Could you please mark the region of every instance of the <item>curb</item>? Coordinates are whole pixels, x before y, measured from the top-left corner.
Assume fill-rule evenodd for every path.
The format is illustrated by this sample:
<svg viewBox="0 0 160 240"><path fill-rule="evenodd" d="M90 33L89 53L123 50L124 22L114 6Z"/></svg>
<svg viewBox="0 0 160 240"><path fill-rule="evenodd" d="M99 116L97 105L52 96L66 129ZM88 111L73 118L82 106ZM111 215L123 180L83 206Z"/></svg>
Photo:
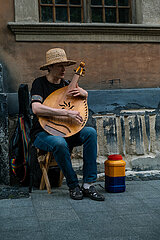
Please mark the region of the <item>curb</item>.
<svg viewBox="0 0 160 240"><path fill-rule="evenodd" d="M156 180L160 180L160 170L156 170L142 171L132 171L126 170L126 181L141 181ZM105 174L103 173L99 173L97 177L97 180L100 181L104 181L105 177Z"/></svg>

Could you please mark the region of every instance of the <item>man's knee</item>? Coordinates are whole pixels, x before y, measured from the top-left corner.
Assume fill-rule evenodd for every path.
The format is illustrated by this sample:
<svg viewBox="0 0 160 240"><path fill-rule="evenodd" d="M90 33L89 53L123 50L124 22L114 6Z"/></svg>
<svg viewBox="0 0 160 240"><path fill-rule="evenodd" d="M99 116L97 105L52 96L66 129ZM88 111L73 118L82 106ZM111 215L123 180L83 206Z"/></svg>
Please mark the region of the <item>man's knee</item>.
<svg viewBox="0 0 160 240"><path fill-rule="evenodd" d="M97 137L97 133L95 129L92 127L87 127L87 131L90 136L93 137Z"/></svg>
<svg viewBox="0 0 160 240"><path fill-rule="evenodd" d="M68 145L65 139L60 137L56 139L55 149L54 150L58 151L62 151L63 153L63 150L68 149Z"/></svg>

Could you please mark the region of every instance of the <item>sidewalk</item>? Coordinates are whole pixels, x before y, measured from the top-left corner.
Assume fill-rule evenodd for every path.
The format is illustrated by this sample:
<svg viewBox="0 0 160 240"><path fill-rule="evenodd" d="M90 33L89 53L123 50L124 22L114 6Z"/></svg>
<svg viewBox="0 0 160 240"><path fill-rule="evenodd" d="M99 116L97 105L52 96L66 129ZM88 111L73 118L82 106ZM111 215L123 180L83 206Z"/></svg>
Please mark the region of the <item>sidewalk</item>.
<svg viewBox="0 0 160 240"><path fill-rule="evenodd" d="M160 240L160 180L152 180L150 181L126 181L126 191L123 193L110 193L104 192L104 189L98 187L99 191L103 192L106 198L105 202L96 202L86 198L80 201L76 201L69 198L67 186L64 184L61 188L53 189L53 192L50 196L46 191L34 190L28 199L27 197L16 199L4 199L0 200L0 240L73 240ZM104 186L104 182L100 184Z"/></svg>

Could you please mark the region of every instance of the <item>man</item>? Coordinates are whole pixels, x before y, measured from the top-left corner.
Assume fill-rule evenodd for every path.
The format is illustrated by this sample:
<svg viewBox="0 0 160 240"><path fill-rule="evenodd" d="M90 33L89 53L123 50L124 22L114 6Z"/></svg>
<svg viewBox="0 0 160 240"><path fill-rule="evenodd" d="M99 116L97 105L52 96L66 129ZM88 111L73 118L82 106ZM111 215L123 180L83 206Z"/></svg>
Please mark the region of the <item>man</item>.
<svg viewBox="0 0 160 240"><path fill-rule="evenodd" d="M59 136L55 136L51 135L42 129L39 123L37 116L59 116L57 117L65 116L75 121L79 124L81 124L83 120L79 112L70 110L50 108L50 107L43 105L44 100L54 91L65 86L69 84L65 79L64 81L65 67L75 64L76 62L68 59L64 50L59 48L55 48L49 50L46 54L46 64L40 67L41 70L48 70L47 75L41 77L34 80L31 91L31 100L32 110L34 115L33 122L33 126L31 130L31 138L33 142L35 147L48 152L53 152L53 155L56 161L63 173L66 178L67 185L68 185L71 198L75 200L81 200L84 195L94 200L100 201L104 201L104 196L98 192L93 184L96 180L97 176L97 166L96 162L97 152L97 135L95 129L89 127L85 127L79 132L71 137L65 138ZM73 148L73 147L83 145L83 184L81 189L78 182L77 176L72 166L70 154ZM74 97L80 97L87 98L88 94L85 90L81 88L77 85L74 89L70 90L68 94L72 95Z"/></svg>

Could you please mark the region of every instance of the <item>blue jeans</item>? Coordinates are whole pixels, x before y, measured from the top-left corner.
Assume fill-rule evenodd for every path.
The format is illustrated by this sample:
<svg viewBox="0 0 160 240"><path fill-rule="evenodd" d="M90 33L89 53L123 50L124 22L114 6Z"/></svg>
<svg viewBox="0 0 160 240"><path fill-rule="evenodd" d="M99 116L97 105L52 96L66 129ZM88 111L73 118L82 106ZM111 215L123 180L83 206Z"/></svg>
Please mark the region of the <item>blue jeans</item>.
<svg viewBox="0 0 160 240"><path fill-rule="evenodd" d="M95 182L97 177L97 165L96 161L97 155L97 134L94 128L88 127L84 127L80 132L68 138L64 138L59 136L55 136L51 135L44 131L37 134L36 138L34 142L34 146L42 150L49 152L53 152L53 155L56 161L63 173L66 178L66 181L69 188L72 189L78 186L78 181L77 176L72 166L70 154L73 148L73 147L83 145L83 182L87 183L91 182Z"/></svg>

